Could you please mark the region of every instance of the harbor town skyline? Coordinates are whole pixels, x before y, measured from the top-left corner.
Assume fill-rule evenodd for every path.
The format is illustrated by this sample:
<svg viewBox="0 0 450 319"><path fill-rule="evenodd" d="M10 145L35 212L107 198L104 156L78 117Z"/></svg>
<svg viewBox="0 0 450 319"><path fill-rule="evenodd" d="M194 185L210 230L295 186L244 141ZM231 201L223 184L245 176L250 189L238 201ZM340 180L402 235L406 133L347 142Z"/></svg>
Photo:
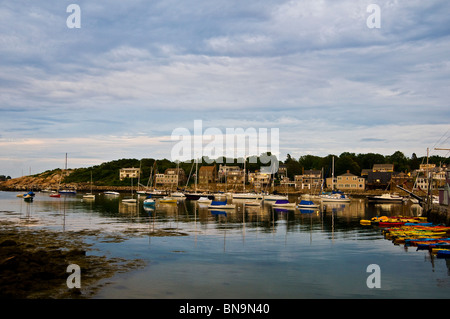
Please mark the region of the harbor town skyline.
<svg viewBox="0 0 450 319"><path fill-rule="evenodd" d="M194 129L194 121L202 119L204 129L213 128L225 133L227 128L279 129L279 160L283 161L289 153L294 159L307 154L321 156L345 152L391 154L399 150L409 157L414 153L419 157L426 156L428 147L431 155L448 156L448 152L434 149L450 147L450 93L448 89L450 77L450 28L446 20L450 5L447 1L377 1L381 24L373 28L369 22L373 15L369 8L373 1L248 1L244 3L231 1L202 1L180 3L171 1L78 1L80 27L72 27L67 3L53 1L34 3L21 1L5 4L0 11L0 42L0 174L16 177L64 167L66 152L70 168L87 167L122 158L170 158L174 144L171 135L176 128Z"/></svg>

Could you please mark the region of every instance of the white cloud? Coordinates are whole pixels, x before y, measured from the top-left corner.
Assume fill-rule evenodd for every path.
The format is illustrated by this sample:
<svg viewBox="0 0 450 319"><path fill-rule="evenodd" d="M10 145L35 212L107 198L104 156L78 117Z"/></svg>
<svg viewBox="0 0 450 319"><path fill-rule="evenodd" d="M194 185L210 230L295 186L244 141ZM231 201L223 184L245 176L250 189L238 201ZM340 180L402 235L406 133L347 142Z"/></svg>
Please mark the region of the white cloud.
<svg viewBox="0 0 450 319"><path fill-rule="evenodd" d="M0 8L0 79L0 143L2 158L14 158L34 162L44 153L49 158L59 158L61 153L74 151L82 162L84 158L103 159L103 153L110 157L170 156L170 143L162 142L177 127L191 128L195 119L203 119L205 127L280 128L282 151L300 156L302 152L329 153L375 151L386 154L399 149L408 154L415 148L417 153L438 138L450 115L448 107L450 68L447 14L450 4L446 1L380 1L382 29L368 29L366 7L373 1L311 1L219 1L215 2L133 1L80 2L83 26L78 30L68 29L65 24L67 5L54 1L39 3L11 2ZM2 160L0 175L7 168Z"/></svg>

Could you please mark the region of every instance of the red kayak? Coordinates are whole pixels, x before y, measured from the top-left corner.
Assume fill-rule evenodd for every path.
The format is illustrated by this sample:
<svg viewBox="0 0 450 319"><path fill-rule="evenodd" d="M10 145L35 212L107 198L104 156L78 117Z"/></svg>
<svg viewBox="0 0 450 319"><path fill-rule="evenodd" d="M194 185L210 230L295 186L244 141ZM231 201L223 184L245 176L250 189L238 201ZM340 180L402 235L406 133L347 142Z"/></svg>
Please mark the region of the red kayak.
<svg viewBox="0 0 450 319"><path fill-rule="evenodd" d="M62 195L58 194L51 194L50 197L56 197L58 198Z"/></svg>
<svg viewBox="0 0 450 319"><path fill-rule="evenodd" d="M379 222L378 225L380 227L391 227L402 226L406 223L404 222Z"/></svg>

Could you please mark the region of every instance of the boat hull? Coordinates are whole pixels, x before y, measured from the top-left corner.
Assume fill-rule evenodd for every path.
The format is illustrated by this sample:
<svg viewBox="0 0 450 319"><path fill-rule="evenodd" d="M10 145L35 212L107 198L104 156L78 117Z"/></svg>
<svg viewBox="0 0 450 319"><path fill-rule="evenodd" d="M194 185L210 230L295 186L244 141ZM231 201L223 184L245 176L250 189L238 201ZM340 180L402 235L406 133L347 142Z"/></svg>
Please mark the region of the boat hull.
<svg viewBox="0 0 450 319"><path fill-rule="evenodd" d="M197 194L193 193L189 194L189 193L184 195L187 200L197 200L201 198L202 197L206 197L211 200L214 200L214 195Z"/></svg>

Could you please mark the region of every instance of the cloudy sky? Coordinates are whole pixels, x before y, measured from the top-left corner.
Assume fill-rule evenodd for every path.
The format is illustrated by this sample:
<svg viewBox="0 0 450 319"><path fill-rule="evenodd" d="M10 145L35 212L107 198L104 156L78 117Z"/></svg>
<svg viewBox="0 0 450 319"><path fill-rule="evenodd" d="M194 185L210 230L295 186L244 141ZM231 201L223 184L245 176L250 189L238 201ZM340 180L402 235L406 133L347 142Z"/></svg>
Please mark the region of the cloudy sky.
<svg viewBox="0 0 450 319"><path fill-rule="evenodd" d="M184 1L158 0L21 1L4 1L0 7L0 173L14 177L64 166L65 152L69 158L69 167L85 167L120 158L171 158L171 151L176 143L170 138L176 128L184 128L194 133L194 120L202 120L203 129L214 128L225 133L227 128L279 128L279 158L283 161L288 153L295 158L306 154L325 155L345 152L391 154L399 150L410 156L414 152L419 156L425 155L427 147L450 147L450 2L446 0L359 0L315 0L293 1L271 0L188 0ZM74 2L80 9L80 28L69 28L67 20L74 21L67 7ZM366 11L371 2L380 7L380 28L369 28L366 21L375 21L374 11ZM447 153L431 150L441 156Z"/></svg>

